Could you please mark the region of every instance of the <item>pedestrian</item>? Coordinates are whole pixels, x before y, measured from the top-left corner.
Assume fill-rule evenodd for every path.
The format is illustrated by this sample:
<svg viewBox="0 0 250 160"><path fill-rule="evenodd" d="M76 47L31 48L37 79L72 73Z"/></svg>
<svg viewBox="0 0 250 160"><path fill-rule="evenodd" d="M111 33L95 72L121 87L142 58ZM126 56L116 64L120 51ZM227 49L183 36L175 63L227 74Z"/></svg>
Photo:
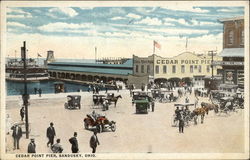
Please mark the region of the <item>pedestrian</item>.
<svg viewBox="0 0 250 160"><path fill-rule="evenodd" d="M41 97L42 91L42 89L40 88L38 89L39 97Z"/></svg>
<svg viewBox="0 0 250 160"><path fill-rule="evenodd" d="M179 120L179 133L184 133L184 121L182 113Z"/></svg>
<svg viewBox="0 0 250 160"><path fill-rule="evenodd" d="M152 110L153 113L154 111L155 103L153 97L152 100L151 104Z"/></svg>
<svg viewBox="0 0 250 160"><path fill-rule="evenodd" d="M92 149L92 153L95 153L96 151L97 144L98 145L100 145L97 135L97 131L94 131L94 134L91 136L90 141L90 146Z"/></svg>
<svg viewBox="0 0 250 160"><path fill-rule="evenodd" d="M69 143L70 142L72 146L71 147L72 153L78 153L79 149L78 146L78 142L76 136L77 138L77 132L74 132L74 136L73 137L69 139Z"/></svg>
<svg viewBox="0 0 250 160"><path fill-rule="evenodd" d="M88 92L90 92L91 86L89 84L88 88Z"/></svg>
<svg viewBox="0 0 250 160"><path fill-rule="evenodd" d="M11 127L11 128L13 131L12 136L14 140L14 150L17 149L19 149L19 141L22 136L22 130L20 126L16 123L15 122L14 126Z"/></svg>
<svg viewBox="0 0 250 160"><path fill-rule="evenodd" d="M24 115L25 113L24 108L23 106L20 110L21 121L23 121Z"/></svg>
<svg viewBox="0 0 250 160"><path fill-rule="evenodd" d="M62 153L63 149L61 144L60 143L60 139L57 139L56 142L56 144L52 145L51 149L53 153Z"/></svg>
<svg viewBox="0 0 250 160"><path fill-rule="evenodd" d="M104 93L108 93L108 87L106 86L105 88L106 92Z"/></svg>
<svg viewBox="0 0 250 160"><path fill-rule="evenodd" d="M37 88L35 86L34 90L35 96L37 93Z"/></svg>
<svg viewBox="0 0 250 160"><path fill-rule="evenodd" d="M51 121L50 125L51 126L47 128L47 138L50 140L47 142L47 146L48 148L50 143L51 147L54 143L54 138L56 135L55 128L54 130L53 124Z"/></svg>
<svg viewBox="0 0 250 160"><path fill-rule="evenodd" d="M36 153L36 146L34 138L29 139L32 141L28 144L28 153Z"/></svg>

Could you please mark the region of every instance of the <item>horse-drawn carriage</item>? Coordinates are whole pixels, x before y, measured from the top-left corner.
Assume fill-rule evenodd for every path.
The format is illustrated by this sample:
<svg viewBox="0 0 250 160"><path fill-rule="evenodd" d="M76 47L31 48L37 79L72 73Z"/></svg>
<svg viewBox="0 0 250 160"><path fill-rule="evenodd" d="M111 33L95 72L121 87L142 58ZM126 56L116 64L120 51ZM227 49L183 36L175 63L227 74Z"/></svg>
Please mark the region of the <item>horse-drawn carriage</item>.
<svg viewBox="0 0 250 160"><path fill-rule="evenodd" d="M110 121L104 116L99 114L95 114L94 112L91 114L87 114L86 116L88 117L84 118L83 122L84 124L84 128L88 130L93 129L91 130L95 129L100 133L106 129L106 130L110 130L114 132L116 129L116 122L112 121Z"/></svg>
<svg viewBox="0 0 250 160"><path fill-rule="evenodd" d="M157 101L161 103L174 102L178 99L178 96L174 96L174 92L172 91L165 90L159 89L153 89L152 91L151 89L152 95L152 97Z"/></svg>
<svg viewBox="0 0 250 160"><path fill-rule="evenodd" d="M94 94L93 96L93 100L94 106L103 105L103 103L107 96L105 95Z"/></svg>
<svg viewBox="0 0 250 160"><path fill-rule="evenodd" d="M76 108L80 109L81 107L80 100L81 102L81 96L79 95L68 95L67 97L67 101L64 106L65 106L66 109L76 109Z"/></svg>
<svg viewBox="0 0 250 160"><path fill-rule="evenodd" d="M235 98L233 97L222 97L220 100L219 108L218 112L220 113L224 113L228 114L230 111L234 111L235 113L236 109Z"/></svg>
<svg viewBox="0 0 250 160"><path fill-rule="evenodd" d="M221 103L220 102L220 99L224 97L232 97L236 96L236 93L228 92L229 91L217 90L211 90L210 92L211 96L210 98L212 102L212 103L217 104Z"/></svg>
<svg viewBox="0 0 250 160"><path fill-rule="evenodd" d="M194 106L194 104L192 103L182 103L180 104L174 104L174 105L176 108L174 115L173 115L172 119L171 123L172 121L172 126L178 126L178 121L182 118L184 121L184 125L187 126L189 125L189 121L193 120L192 119L191 111L190 111L188 107L190 106ZM180 107L183 109L178 110L177 107L178 108Z"/></svg>

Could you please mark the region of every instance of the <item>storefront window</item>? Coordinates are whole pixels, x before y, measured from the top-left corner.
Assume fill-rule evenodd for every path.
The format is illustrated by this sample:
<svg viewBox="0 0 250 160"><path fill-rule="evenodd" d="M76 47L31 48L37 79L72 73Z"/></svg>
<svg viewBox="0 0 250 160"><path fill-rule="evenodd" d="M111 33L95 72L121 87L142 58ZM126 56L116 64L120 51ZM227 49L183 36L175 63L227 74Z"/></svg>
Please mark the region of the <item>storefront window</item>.
<svg viewBox="0 0 250 160"><path fill-rule="evenodd" d="M144 73L144 65L141 65L141 73Z"/></svg>
<svg viewBox="0 0 250 160"><path fill-rule="evenodd" d="M159 65L156 65L155 70L156 74L159 74Z"/></svg>
<svg viewBox="0 0 250 160"><path fill-rule="evenodd" d="M163 73L167 73L167 66L165 64L163 67Z"/></svg>
<svg viewBox="0 0 250 160"><path fill-rule="evenodd" d="M150 65L147 65L147 73L150 73Z"/></svg>
<svg viewBox="0 0 250 160"><path fill-rule="evenodd" d="M185 73L185 66L183 65L181 65L181 73Z"/></svg>
<svg viewBox="0 0 250 160"><path fill-rule="evenodd" d="M198 72L201 73L202 71L202 67L203 66L199 65Z"/></svg>
<svg viewBox="0 0 250 160"><path fill-rule="evenodd" d="M241 45L244 45L244 30L242 30L241 33Z"/></svg>
<svg viewBox="0 0 250 160"><path fill-rule="evenodd" d="M234 40L234 34L232 30L230 30L228 36L228 44L233 44Z"/></svg>
<svg viewBox="0 0 250 160"><path fill-rule="evenodd" d="M193 65L190 65L190 73L193 73Z"/></svg>
<svg viewBox="0 0 250 160"><path fill-rule="evenodd" d="M207 65L207 72L210 72L210 65Z"/></svg>
<svg viewBox="0 0 250 160"><path fill-rule="evenodd" d="M176 66L174 64L172 67L172 73L176 73Z"/></svg>

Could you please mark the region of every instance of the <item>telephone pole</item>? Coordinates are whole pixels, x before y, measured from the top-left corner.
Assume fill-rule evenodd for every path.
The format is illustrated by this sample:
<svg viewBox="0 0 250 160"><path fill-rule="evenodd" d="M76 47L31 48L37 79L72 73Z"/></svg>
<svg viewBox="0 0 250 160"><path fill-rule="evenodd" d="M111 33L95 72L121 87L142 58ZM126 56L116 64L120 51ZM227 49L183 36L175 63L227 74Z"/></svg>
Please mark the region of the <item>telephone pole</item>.
<svg viewBox="0 0 250 160"><path fill-rule="evenodd" d="M23 47L21 47L22 58L23 62L23 67L24 83L24 90L23 99L23 103L25 107L25 123L26 135L26 139L30 138L29 137L29 129L28 114L28 104L29 94L27 92L27 75L26 71L27 73L26 64L26 43L25 40L23 43Z"/></svg>

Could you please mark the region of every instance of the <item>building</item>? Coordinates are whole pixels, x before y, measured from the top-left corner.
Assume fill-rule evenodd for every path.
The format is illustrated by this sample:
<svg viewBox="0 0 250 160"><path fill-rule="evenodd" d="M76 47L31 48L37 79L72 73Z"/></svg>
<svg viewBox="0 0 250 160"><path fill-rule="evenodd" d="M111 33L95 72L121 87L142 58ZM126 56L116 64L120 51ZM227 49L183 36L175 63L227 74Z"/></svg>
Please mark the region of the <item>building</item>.
<svg viewBox="0 0 250 160"><path fill-rule="evenodd" d="M212 55L197 55L193 53L189 52L185 52L170 58L165 58L154 54L147 57L143 57L133 56L133 74L137 76L147 76L155 82L177 82L183 81L190 84L192 83L195 85L204 86L204 77L210 75L208 76L212 76L211 62L212 62ZM213 74L217 74L218 65L213 68ZM219 61L221 57L215 56L214 55L213 59Z"/></svg>
<svg viewBox="0 0 250 160"><path fill-rule="evenodd" d="M222 72L223 82L224 84L228 84L237 85L242 88L244 87L244 18L242 15L241 17L227 18L218 20L223 24L223 49L220 55L224 61L220 62L215 61L214 65L221 65L222 69L221 74Z"/></svg>

